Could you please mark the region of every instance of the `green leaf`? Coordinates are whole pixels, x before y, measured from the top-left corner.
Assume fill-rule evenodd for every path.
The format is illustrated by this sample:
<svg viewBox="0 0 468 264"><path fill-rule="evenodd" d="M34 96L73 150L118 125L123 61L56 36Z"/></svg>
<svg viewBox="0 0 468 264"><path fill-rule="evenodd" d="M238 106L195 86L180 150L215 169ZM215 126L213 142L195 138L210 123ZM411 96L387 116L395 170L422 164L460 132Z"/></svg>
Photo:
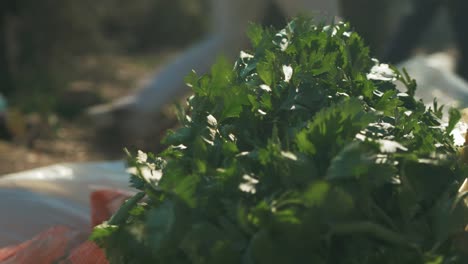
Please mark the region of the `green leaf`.
<svg viewBox="0 0 468 264"><path fill-rule="evenodd" d="M451 108L449 111L449 118L448 125L446 129L446 131L449 135L452 132L455 127L455 125L459 122L461 118L461 114L460 111L454 108Z"/></svg>
<svg viewBox="0 0 468 264"><path fill-rule="evenodd" d="M129 213L137 204L146 194L145 192L139 192L132 197L125 201L124 203L114 215L109 219L108 224L111 225L118 225L123 223L127 218Z"/></svg>
<svg viewBox="0 0 468 264"><path fill-rule="evenodd" d="M263 37L264 31L262 27L260 25L256 24L250 24L247 30L247 35L249 38L251 42L253 47L256 48L260 43Z"/></svg>
<svg viewBox="0 0 468 264"><path fill-rule="evenodd" d="M196 193L198 184L200 180L198 177L192 176L188 176L178 182L177 186L173 189L173 192L181 199L187 203L192 208L196 206ZM201 160L200 162L199 160L200 164L202 164ZM206 166L204 165L199 165L202 166Z"/></svg>
<svg viewBox="0 0 468 264"><path fill-rule="evenodd" d="M265 56L264 60L261 61L257 63L257 72L260 77L263 81L266 84L271 87L274 83L275 79L276 71L274 63L275 59L276 56L271 52L267 52Z"/></svg>
<svg viewBox="0 0 468 264"><path fill-rule="evenodd" d="M189 258L192 263L209 263L216 264L221 262L226 263L233 263L231 264L239 263L241 259L241 251L233 247L233 241L229 241L228 239L221 230L212 224L205 222L201 223L197 223L193 225L182 241L180 246L183 251Z"/></svg>
<svg viewBox="0 0 468 264"><path fill-rule="evenodd" d="M130 180L130 187L136 188L137 189L142 191L146 184L146 181L140 177L139 177L135 175L131 175Z"/></svg>
<svg viewBox="0 0 468 264"><path fill-rule="evenodd" d="M99 243L104 240L111 236L112 234L118 230L118 226L116 225L110 225L106 222L103 223L99 225L94 228L92 233L88 239Z"/></svg>
<svg viewBox="0 0 468 264"><path fill-rule="evenodd" d="M356 179L364 175L368 174L369 170L375 163L375 153L368 149L362 147L361 143L356 142L352 142L343 148L341 152L336 155L333 159L327 173L326 179L330 180L347 179Z"/></svg>
<svg viewBox="0 0 468 264"><path fill-rule="evenodd" d="M145 231L146 239L154 252L159 252L178 243L187 229L187 224L188 218L183 219L181 214L183 212L178 202L167 200L156 207L150 210L146 222Z"/></svg>
<svg viewBox="0 0 468 264"><path fill-rule="evenodd" d="M330 186L327 182L323 181L319 182L314 183L305 191L304 196L304 202L305 200L307 206L311 207L314 206L321 206L327 197L330 190Z"/></svg>
<svg viewBox="0 0 468 264"><path fill-rule="evenodd" d="M311 141L308 140L307 135L309 134L305 130L297 134L296 139L297 144L299 149L301 152L306 154L313 155L316 153L316 149L314 145Z"/></svg>

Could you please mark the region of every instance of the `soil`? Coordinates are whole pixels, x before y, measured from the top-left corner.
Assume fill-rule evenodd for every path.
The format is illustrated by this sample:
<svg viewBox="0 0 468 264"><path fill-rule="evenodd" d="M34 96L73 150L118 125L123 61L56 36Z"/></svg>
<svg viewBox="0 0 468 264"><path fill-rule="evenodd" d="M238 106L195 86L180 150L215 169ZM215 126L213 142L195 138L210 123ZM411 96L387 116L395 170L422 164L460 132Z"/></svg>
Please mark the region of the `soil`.
<svg viewBox="0 0 468 264"><path fill-rule="evenodd" d="M59 113L53 113L46 116L35 113L29 114L16 113L15 118L17 128L13 133L16 139L10 140L0 140L0 175L11 173L53 164L67 162L78 162L112 160L120 159L124 157L123 147L137 148L116 135L111 131L98 131L79 113L88 106L99 102L111 100L130 93L141 84L141 82L156 73L158 67L175 55L171 50L160 53L146 56L112 56L106 57L90 56L82 59L82 72L77 73L77 80L70 83L61 99L68 105L69 101L75 104L78 109L73 117L64 117ZM155 134L152 142L140 147L149 150L156 151L157 145L163 132ZM174 124L171 119L167 124Z"/></svg>

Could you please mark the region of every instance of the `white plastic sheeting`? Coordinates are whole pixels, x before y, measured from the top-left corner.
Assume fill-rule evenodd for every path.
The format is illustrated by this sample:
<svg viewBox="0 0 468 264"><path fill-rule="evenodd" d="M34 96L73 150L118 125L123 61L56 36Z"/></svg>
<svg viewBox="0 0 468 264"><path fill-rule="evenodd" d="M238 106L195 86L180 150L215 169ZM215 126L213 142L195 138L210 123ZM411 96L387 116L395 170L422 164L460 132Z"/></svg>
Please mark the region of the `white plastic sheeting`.
<svg viewBox="0 0 468 264"><path fill-rule="evenodd" d="M441 52L430 55L418 55L398 65L399 69L406 69L411 78L415 79L417 83L417 88L415 96L422 99L427 107L432 107L434 98L436 98L439 106L444 105L444 117L443 121L447 122L448 118L448 110L452 107L460 109L468 108L468 82L463 79L454 73L455 67L455 58L447 53ZM468 122L466 114L468 111L464 110L462 113L463 120L457 124L452 134L456 145L463 145L465 140L465 135L468 128ZM405 90L400 83L397 87L403 91Z"/></svg>
<svg viewBox="0 0 468 264"><path fill-rule="evenodd" d="M113 188L131 192L135 192L129 187L129 175L125 169L125 164L119 160L115 162L81 163L68 163L55 165L3 176L0 179L0 210L3 214L0 218L0 247L21 242L30 238L42 231L56 225L63 225L72 227L77 230L90 231L90 210L89 203L90 195L93 190L105 188Z"/></svg>
<svg viewBox="0 0 468 264"><path fill-rule="evenodd" d="M411 77L416 80L418 86L416 92L416 97L423 99L423 100L427 106L432 106L434 97L435 99L436 97L439 105L446 105L445 109L446 111L451 107L464 108L468 107L468 83L463 79L454 73L455 63L454 57L447 53L437 53L430 55L422 55L416 56L399 65L398 68L406 68L410 76Z"/></svg>

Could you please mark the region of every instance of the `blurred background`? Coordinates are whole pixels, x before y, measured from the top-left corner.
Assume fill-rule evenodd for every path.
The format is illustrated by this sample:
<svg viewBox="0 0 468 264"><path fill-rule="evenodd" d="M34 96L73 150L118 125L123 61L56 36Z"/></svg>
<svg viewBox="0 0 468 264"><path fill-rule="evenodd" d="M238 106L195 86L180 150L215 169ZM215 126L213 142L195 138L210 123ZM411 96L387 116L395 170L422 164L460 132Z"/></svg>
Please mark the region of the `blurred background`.
<svg viewBox="0 0 468 264"><path fill-rule="evenodd" d="M84 110L91 106L107 102L131 93L146 80L156 73L158 69L191 44L202 38L209 31L210 7L208 0L102 0L98 1L86 0L1 0L0 8L0 174L8 173L60 162L118 159L123 157L124 141L101 135L84 116ZM396 32L401 19L412 10L413 0L340 0L342 16L359 32L370 46L373 54L378 57L383 55L392 35ZM438 12L420 40L414 52L450 51L455 50L447 12ZM275 4L271 4L263 21L264 25L284 26L287 20ZM154 140L145 146L138 147L157 152L161 133L154 133ZM166 119L167 128L175 125L174 118L170 113L162 117Z"/></svg>

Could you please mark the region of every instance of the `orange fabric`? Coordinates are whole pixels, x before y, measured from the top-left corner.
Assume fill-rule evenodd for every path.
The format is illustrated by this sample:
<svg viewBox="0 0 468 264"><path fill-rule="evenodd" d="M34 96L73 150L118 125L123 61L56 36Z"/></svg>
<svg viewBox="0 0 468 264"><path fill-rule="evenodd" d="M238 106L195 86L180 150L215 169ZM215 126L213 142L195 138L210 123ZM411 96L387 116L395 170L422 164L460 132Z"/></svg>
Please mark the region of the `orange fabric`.
<svg viewBox="0 0 468 264"><path fill-rule="evenodd" d="M62 226L55 226L37 235L32 239L17 245L0 248L0 264L17 264L28 263L47 264L58 263L85 264L108 264L104 252L93 241L85 241L90 233L79 232L70 228ZM115 190L99 190L91 193L91 220L92 226L98 225L109 218L120 206L128 197L128 195Z"/></svg>
<svg viewBox="0 0 468 264"><path fill-rule="evenodd" d="M29 241L28 241L21 244L15 246L11 246L0 249L0 261L4 261L4 260L8 259L13 256L18 252L24 249L25 248L27 248L30 243Z"/></svg>
<svg viewBox="0 0 468 264"><path fill-rule="evenodd" d="M114 190L98 190L91 193L91 223L93 227L100 224L108 219L118 210L125 200L129 198L127 194Z"/></svg>
<svg viewBox="0 0 468 264"><path fill-rule="evenodd" d="M75 248L67 258L67 263L74 264L108 264L105 254L93 241L88 241Z"/></svg>
<svg viewBox="0 0 468 264"><path fill-rule="evenodd" d="M67 252L72 245L77 243L76 239L78 238L79 234L77 232L65 227L60 226L51 228L41 233L30 240L13 247L9 247L3 252L4 248L0 252L0 259L2 264L29 263L52 263L57 261L64 257Z"/></svg>

